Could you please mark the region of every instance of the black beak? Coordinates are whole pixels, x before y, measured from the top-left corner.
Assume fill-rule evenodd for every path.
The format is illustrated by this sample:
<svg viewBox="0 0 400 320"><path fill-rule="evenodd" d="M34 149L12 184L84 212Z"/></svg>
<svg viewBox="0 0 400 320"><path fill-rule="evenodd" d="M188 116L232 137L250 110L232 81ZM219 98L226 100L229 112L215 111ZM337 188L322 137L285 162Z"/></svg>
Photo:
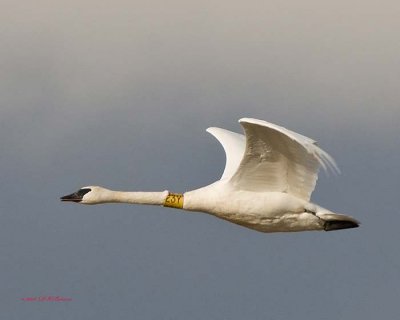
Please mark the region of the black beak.
<svg viewBox="0 0 400 320"><path fill-rule="evenodd" d="M89 188L83 188L74 193L61 197L60 200L63 201L75 202L77 203L81 202L84 195L91 191L91 189Z"/></svg>
<svg viewBox="0 0 400 320"><path fill-rule="evenodd" d="M79 195L78 192L77 192L61 197L60 199L61 201L76 202L77 202L77 203L82 201L82 196Z"/></svg>

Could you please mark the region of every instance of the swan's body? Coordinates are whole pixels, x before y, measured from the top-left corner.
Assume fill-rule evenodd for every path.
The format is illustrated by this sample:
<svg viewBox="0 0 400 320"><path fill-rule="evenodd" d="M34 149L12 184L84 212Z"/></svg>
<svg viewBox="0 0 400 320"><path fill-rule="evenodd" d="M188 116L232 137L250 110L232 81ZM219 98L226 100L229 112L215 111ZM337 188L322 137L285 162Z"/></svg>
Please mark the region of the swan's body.
<svg viewBox="0 0 400 320"><path fill-rule="evenodd" d="M326 170L338 171L335 161L324 151L317 146L315 141L279 126L260 120L246 118L239 120L245 131L246 136L218 128L211 128L207 130L219 140L226 153L226 166L221 179L208 186L181 194L172 194L167 191L161 192L128 192L114 191L95 186L84 187L75 193L61 198L61 200L78 202L84 204L115 203L127 203L161 205L192 211L201 211L249 228L264 232L279 232L317 230L334 230L358 227L358 222L351 217L334 213L310 202L310 197L315 187L320 165Z"/></svg>

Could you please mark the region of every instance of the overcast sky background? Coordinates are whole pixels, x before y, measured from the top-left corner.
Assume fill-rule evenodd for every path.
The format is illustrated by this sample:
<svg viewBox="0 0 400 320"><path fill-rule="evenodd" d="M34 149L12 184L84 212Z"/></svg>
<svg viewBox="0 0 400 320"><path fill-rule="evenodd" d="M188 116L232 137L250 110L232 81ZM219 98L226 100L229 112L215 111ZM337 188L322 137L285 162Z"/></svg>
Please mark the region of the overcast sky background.
<svg viewBox="0 0 400 320"><path fill-rule="evenodd" d="M395 319L399 315L400 283L399 231L400 95L400 4L396 1L315 0L295 1L163 1L159 0L133 1L19 1L3 0L0 12L0 306L3 319ZM245 115L277 123L316 139L337 161L342 171L339 177L321 176L312 200L334 211L352 215L362 222L361 228L328 233L263 234L205 215L155 207L121 205L81 206L59 202L59 197L83 186L94 184L121 190L146 190L183 192L214 182L222 173L225 159L222 148L204 129L216 125L241 133L237 120ZM20 298L44 295L70 297L72 302L24 302Z"/></svg>

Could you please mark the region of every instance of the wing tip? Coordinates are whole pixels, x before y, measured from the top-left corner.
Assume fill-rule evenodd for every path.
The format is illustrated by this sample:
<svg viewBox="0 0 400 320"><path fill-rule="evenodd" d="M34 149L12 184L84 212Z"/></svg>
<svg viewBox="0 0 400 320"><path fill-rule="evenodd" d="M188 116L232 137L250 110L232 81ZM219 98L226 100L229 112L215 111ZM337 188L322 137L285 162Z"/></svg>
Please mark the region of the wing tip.
<svg viewBox="0 0 400 320"><path fill-rule="evenodd" d="M339 175L341 172L336 162L332 156L331 156L326 152L318 147L316 155L315 153L314 155L327 174L330 172L335 175Z"/></svg>
<svg viewBox="0 0 400 320"><path fill-rule="evenodd" d="M206 133L207 132L212 134L213 131L215 131L215 129L220 129L216 127L210 127L206 129Z"/></svg>
<svg viewBox="0 0 400 320"><path fill-rule="evenodd" d="M218 135L221 134L227 133L230 134L230 133L234 134L236 132L232 132L226 129L221 128L217 127L210 127L206 129L206 132L210 133L212 135L218 139L216 140L219 140Z"/></svg>

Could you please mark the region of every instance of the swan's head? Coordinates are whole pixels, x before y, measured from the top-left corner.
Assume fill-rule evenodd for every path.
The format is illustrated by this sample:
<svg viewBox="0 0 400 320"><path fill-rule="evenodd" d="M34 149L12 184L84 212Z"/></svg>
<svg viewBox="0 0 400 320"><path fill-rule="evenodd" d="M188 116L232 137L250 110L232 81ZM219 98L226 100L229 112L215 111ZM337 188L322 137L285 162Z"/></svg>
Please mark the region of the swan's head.
<svg viewBox="0 0 400 320"><path fill-rule="evenodd" d="M86 186L88 187L84 187L73 193L62 197L60 199L61 201L74 202L82 204L97 204L102 203L105 201L105 197L106 197L109 190L106 189L98 186Z"/></svg>

